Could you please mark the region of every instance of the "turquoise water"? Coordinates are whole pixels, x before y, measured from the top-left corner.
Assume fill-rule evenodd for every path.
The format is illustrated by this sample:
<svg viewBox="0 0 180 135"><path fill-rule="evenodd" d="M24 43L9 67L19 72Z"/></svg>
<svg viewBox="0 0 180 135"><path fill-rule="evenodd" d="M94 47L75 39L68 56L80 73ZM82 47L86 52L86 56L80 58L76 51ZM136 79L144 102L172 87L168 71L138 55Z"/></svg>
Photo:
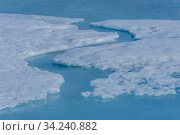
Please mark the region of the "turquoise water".
<svg viewBox="0 0 180 135"><path fill-rule="evenodd" d="M29 66L38 67L39 69L62 74L65 80L65 82L61 89L60 93L49 95L46 100L32 101L29 103L20 105L15 108L9 108L0 111L0 119L180 119L180 98L179 94L175 95L155 97L143 96L123 95L111 100L104 100L97 98L83 98L80 93L83 91L92 90L89 84L92 79L107 77L112 71L103 71L95 69L87 69L80 67L71 67L64 65L58 65L52 62L52 58L56 55L63 52L57 52L55 53L46 54L27 59ZM7 1L0 0L0 13L15 13L28 14L43 15L67 17L76 17L85 18L87 21L77 24L80 29L93 29L97 31L105 31L110 32L115 30L112 29L103 29L99 27L93 27L88 24L94 21L100 21L108 19L180 19L180 1L176 0L123 0L75 0L77 1L69 0L5 0ZM116 42L122 42L133 41L134 36L127 32L117 31L120 37Z"/></svg>
<svg viewBox="0 0 180 135"><path fill-rule="evenodd" d="M103 100L99 98L84 98L80 93L87 90L91 90L93 89L89 86L89 82L94 79L100 77L107 77L107 75L114 71L103 71L95 69L87 69L80 67L72 67L53 63L52 58L56 55L64 52L58 52L54 53L45 54L41 55L27 59L30 66L37 67L43 70L48 70L48 71L62 74L66 82L64 84L61 89L61 92L56 94L48 95L47 99L43 100L36 101L32 101L26 104L22 104L15 108L6 109L0 112L1 119L63 119L112 119L180 119L180 103L180 98L179 94L172 96L166 96L156 97L144 96L122 95L114 99L108 100Z"/></svg>

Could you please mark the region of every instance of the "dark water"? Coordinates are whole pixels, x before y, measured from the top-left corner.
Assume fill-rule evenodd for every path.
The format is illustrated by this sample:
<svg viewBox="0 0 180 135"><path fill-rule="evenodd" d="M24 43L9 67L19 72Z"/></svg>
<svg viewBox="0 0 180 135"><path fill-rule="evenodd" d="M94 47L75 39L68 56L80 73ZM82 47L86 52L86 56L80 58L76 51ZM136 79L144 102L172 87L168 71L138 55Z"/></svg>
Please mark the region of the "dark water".
<svg viewBox="0 0 180 135"><path fill-rule="evenodd" d="M0 3L0 12L9 13L31 14L48 15L52 16L73 17L79 17L87 19L89 21L93 21L110 19L114 18L119 19L180 19L180 1L178 0L1 0Z"/></svg>

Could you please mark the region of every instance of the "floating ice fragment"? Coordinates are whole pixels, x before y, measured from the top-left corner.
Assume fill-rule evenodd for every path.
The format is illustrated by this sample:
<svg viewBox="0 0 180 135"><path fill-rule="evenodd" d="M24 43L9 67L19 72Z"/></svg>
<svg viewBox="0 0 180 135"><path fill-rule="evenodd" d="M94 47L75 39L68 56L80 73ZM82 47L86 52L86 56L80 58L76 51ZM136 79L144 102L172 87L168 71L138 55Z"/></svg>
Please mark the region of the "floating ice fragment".
<svg viewBox="0 0 180 135"><path fill-rule="evenodd" d="M86 97L90 97L91 96L91 92L89 91L84 92L80 93L82 94L82 96Z"/></svg>

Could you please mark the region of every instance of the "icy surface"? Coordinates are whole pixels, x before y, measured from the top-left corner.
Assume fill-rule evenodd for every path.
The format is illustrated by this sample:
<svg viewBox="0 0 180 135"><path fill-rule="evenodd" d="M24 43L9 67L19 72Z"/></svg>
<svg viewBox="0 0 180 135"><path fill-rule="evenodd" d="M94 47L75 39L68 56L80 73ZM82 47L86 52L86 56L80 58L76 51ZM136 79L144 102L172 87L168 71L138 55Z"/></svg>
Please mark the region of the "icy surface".
<svg viewBox="0 0 180 135"><path fill-rule="evenodd" d="M158 38L156 39L162 38L166 38L164 37L171 38L180 38L179 32L180 34L180 28L178 28L180 23L178 22L180 21L166 20L129 20L106 20L108 21L100 22L96 22L92 23L92 25L104 27L111 28L128 31L133 34L134 34L136 38L141 39L143 39L148 38L146 39L154 38L152 39Z"/></svg>
<svg viewBox="0 0 180 135"><path fill-rule="evenodd" d="M118 95L126 93L128 94L157 96L171 94L175 94L179 91L180 81L180 21L171 21L161 20L157 21L149 20L133 20L129 21L113 20L103 22L93 23L99 26L118 29L129 31L135 34L136 38L140 38L142 39L132 42L111 44L107 44L102 46L94 47L89 47L81 48L70 50L54 58L54 61L58 63L64 63L70 65L74 65L83 66L89 68L91 67L98 68L103 70L110 69L115 71L111 74L110 74L108 78L101 78L91 81L91 84L94 88L92 92L88 91L81 94L86 97L91 96L98 96L104 98L113 98Z"/></svg>
<svg viewBox="0 0 180 135"><path fill-rule="evenodd" d="M49 52L68 49L80 46L84 46L89 45L106 42L114 41L118 36L116 33L101 33L93 31L86 31L80 30L75 26L69 24L83 21L83 19L75 19L55 17L39 16L22 15L0 14L0 109L8 107L13 107L20 103L28 102L30 100L41 99L46 97L48 93L60 92L60 86L64 81L63 77L60 75L52 73L45 71L41 71L37 68L29 67L24 59L31 56Z"/></svg>

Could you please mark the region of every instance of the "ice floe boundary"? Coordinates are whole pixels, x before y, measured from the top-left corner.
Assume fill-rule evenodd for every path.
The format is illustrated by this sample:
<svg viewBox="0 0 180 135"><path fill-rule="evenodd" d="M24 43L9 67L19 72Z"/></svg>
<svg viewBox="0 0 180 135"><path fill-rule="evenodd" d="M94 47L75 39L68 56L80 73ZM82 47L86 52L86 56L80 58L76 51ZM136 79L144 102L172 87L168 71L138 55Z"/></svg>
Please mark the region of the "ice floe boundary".
<svg viewBox="0 0 180 135"><path fill-rule="evenodd" d="M19 104L29 102L30 100L45 99L48 93L55 93L60 91L60 87L64 80L62 76L57 74L39 70L39 69L33 67L29 67L27 63L24 59L32 56L50 52L64 50L77 47L84 46L113 41L118 38L118 34L114 33L102 33L90 30L78 30L78 27L71 24L83 21L83 19L73 18L50 17L48 16L26 15L9 14L0 14L0 110L9 107L14 107Z"/></svg>
<svg viewBox="0 0 180 135"><path fill-rule="evenodd" d="M55 57L54 61L58 63L64 63L68 65L76 65L85 67L89 68L94 67L102 70L111 69L115 71L114 73L110 74L108 78L101 78L91 81L91 85L94 89L91 91L83 92L82 95L86 97L93 96L98 96L104 98L114 98L114 97L125 93L129 94L133 94L141 96L144 95L154 96L158 96L170 94L175 94L179 91L180 85L180 75L179 77L180 69L180 27L180 21L162 20L109 20L102 22L98 22L92 23L92 25L109 28L128 31L135 35L136 39L141 39L133 42L124 43L108 44L102 46L81 48L67 51L65 53Z"/></svg>

